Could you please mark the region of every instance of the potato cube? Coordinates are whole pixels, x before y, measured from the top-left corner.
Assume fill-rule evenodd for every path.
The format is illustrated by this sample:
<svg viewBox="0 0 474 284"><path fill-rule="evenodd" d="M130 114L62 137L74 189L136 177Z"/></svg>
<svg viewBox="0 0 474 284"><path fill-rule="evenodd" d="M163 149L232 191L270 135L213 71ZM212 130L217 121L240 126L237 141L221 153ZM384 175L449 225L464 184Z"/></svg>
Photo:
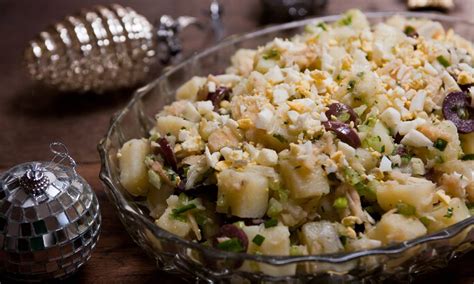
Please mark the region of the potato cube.
<svg viewBox="0 0 474 284"><path fill-rule="evenodd" d="M208 141L208 146L211 152L215 152L218 151L224 147L237 147L239 142L239 139L237 135L228 127L224 127L216 130L209 136Z"/></svg>
<svg viewBox="0 0 474 284"><path fill-rule="evenodd" d="M391 137L389 131L381 121L377 121L372 131L372 135L375 136L379 136L380 138L381 149L383 154L390 154L392 153L394 149L394 145Z"/></svg>
<svg viewBox="0 0 474 284"><path fill-rule="evenodd" d="M234 73L245 76L248 76L253 69L254 62L254 58L256 53L256 51L251 49L239 49L231 58L232 66L229 71L234 71L230 73Z"/></svg>
<svg viewBox="0 0 474 284"><path fill-rule="evenodd" d="M180 136L179 135L180 130L184 128L190 130L195 124L182 118L175 116L160 116L157 120L157 128L161 135L165 135L170 134L176 137Z"/></svg>
<svg viewBox="0 0 474 284"><path fill-rule="evenodd" d="M176 92L176 98L179 100L189 100L194 101L196 100L199 89L204 85L207 80L206 78L194 76L188 81L179 87Z"/></svg>
<svg viewBox="0 0 474 284"><path fill-rule="evenodd" d="M431 209L434 196L435 184L423 178L407 177L407 179L403 182L395 180L390 180L386 182L378 184L378 186L376 190L377 200L380 206L386 211L396 208L397 204L401 202L414 206L418 213L425 212Z"/></svg>
<svg viewBox="0 0 474 284"><path fill-rule="evenodd" d="M175 209L178 204L178 196L172 194L167 200L168 206L162 216L157 220L155 222L156 225L163 229L180 237L184 237L188 236L191 230L191 225L188 220L184 220L178 219L173 217L172 213L173 209Z"/></svg>
<svg viewBox="0 0 474 284"><path fill-rule="evenodd" d="M120 174L120 182L125 189L131 194L137 196L145 196L150 188L147 172L147 168L144 161L146 157L150 152L150 147L149 142L145 139L132 139L125 143L120 150L119 160Z"/></svg>
<svg viewBox="0 0 474 284"><path fill-rule="evenodd" d="M307 223L303 226L301 230L300 239L301 243L307 246L310 254L318 254L335 253L343 250L343 246L339 238L339 235L336 228L333 223L326 221L322 221L318 222L313 222Z"/></svg>
<svg viewBox="0 0 474 284"><path fill-rule="evenodd" d="M458 198L453 198L449 201L449 205L442 202L428 215L433 218L429 218L428 229L430 233L440 230L470 217L470 213L468 208L462 200Z"/></svg>
<svg viewBox="0 0 474 284"><path fill-rule="evenodd" d="M232 169L227 169L218 174L218 189L217 212L225 213L244 218L260 218L264 216L268 206L269 193L268 180L265 176L259 174L248 170L244 171L239 171Z"/></svg>
<svg viewBox="0 0 474 284"><path fill-rule="evenodd" d="M290 249L290 234L288 229L289 228L281 224L275 227L267 228L266 229L263 224L259 226L245 226L243 229L247 235L249 242L249 246L247 252L251 254L260 253L266 255L272 255L285 256L289 255ZM253 265L247 262L244 265L243 269L252 270L252 269L260 271L267 275L276 276L294 275L296 268L296 264L281 266L276 266L260 263ZM263 242L259 245L253 242L253 239L258 235L264 238Z"/></svg>
<svg viewBox="0 0 474 284"><path fill-rule="evenodd" d="M427 230L425 226L415 217L407 217L403 215L389 212L383 215L381 220L368 233L369 238L374 239L380 240L385 245L392 243L396 243L401 242L422 236L426 234Z"/></svg>
<svg viewBox="0 0 474 284"><path fill-rule="evenodd" d="M272 68L276 66L278 66L278 62L276 60L272 59L265 59L264 55L260 57L257 57L257 58L254 69L255 70L264 74L265 73L269 71Z"/></svg>
<svg viewBox="0 0 474 284"><path fill-rule="evenodd" d="M289 160L281 160L279 164L280 166L280 172L286 186L290 191L290 196L297 199L301 198L319 197L329 192L329 184L325 173L321 166L315 164L311 169L301 166L294 166Z"/></svg>

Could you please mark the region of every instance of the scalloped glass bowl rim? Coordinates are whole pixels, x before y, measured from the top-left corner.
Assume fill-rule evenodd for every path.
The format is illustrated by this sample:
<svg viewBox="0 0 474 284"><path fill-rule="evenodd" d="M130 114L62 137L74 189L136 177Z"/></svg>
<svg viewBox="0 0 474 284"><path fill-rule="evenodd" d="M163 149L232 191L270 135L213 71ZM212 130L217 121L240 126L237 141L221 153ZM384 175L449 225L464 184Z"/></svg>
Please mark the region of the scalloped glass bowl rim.
<svg viewBox="0 0 474 284"><path fill-rule="evenodd" d="M111 178L110 167L107 157L107 141L122 118L132 107L138 101L150 90L158 85L160 81L165 80L168 76L184 66L221 48L229 45L276 31L300 27L315 21L327 21L332 22L338 20L342 15L331 15L329 16L317 17L268 27L252 32L240 35L232 35L220 43L195 54L179 64L165 68L164 72L158 78L136 90L133 96L124 108L113 115L106 135L100 142L98 146L101 161L100 178L109 189L115 201L114 205L120 207L141 220L146 227L154 233L156 237L163 238L189 248L196 249L207 256L239 260L250 260L262 262L274 265L282 265L303 262L311 262L342 263L366 256L379 255L389 255L400 254L413 247L436 240L447 239L456 235L465 229L474 224L474 215L441 231L397 244L368 250L364 250L347 253L325 254L320 255L292 256L253 255L245 253L226 252L178 237L158 227L146 217L133 209L119 190L115 188ZM457 24L471 25L474 29L474 21L460 20L453 17L429 13L411 12L366 12L365 15L370 19L384 18L395 15L399 15L411 18L424 18Z"/></svg>

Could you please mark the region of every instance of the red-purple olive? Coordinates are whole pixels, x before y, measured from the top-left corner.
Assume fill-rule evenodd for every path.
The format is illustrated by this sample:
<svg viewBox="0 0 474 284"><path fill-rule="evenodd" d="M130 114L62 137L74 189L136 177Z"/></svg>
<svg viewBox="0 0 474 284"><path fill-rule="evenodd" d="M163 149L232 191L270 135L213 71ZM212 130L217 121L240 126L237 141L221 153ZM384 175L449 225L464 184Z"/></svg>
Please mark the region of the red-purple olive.
<svg viewBox="0 0 474 284"><path fill-rule="evenodd" d="M471 98L462 92L452 92L446 96L443 102L442 109L443 114L446 119L452 121L455 125L459 133L470 133L474 131L474 111L471 105Z"/></svg>
<svg viewBox="0 0 474 284"><path fill-rule="evenodd" d="M329 119L330 121L332 116L336 117L336 120L341 121L347 123L351 121L357 124L358 116L350 106L340 103L334 103L328 106L329 109L325 112L325 113L328 119Z"/></svg>
<svg viewBox="0 0 474 284"><path fill-rule="evenodd" d="M172 148L171 147L167 139L163 137L160 137L157 142L160 146L159 150L162 157L167 165L171 167L174 171L178 171L177 163L177 159Z"/></svg>
<svg viewBox="0 0 474 284"><path fill-rule="evenodd" d="M219 249L236 252L246 252L248 247L248 238L244 231L235 225L233 224L226 224L221 227L218 232L213 239L213 246ZM227 241L232 241L228 244L229 249L225 249L227 248L220 245Z"/></svg>
<svg viewBox="0 0 474 284"><path fill-rule="evenodd" d="M360 139L357 133L347 124L341 122L335 121L325 121L327 122L323 122L323 125L327 131L331 131L334 132L339 139L344 142L355 148L356 148L360 147L361 143Z"/></svg>
<svg viewBox="0 0 474 284"><path fill-rule="evenodd" d="M221 101L229 97L230 93L230 89L226 87L222 86L220 86L213 92L208 93L207 100L209 100L213 103L214 107L217 110L219 108L220 104Z"/></svg>

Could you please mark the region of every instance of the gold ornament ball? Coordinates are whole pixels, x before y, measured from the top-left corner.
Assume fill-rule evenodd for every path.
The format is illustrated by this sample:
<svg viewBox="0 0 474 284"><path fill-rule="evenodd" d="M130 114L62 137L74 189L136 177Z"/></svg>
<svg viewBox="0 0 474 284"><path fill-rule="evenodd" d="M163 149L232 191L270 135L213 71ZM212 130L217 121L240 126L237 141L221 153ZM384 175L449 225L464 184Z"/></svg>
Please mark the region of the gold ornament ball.
<svg viewBox="0 0 474 284"><path fill-rule="evenodd" d="M96 6L90 9L83 10L75 15L67 16L64 20L53 25L38 35L36 39L30 42L25 52L25 62L29 73L33 79L53 88L63 91L84 92L90 91L100 93L133 86L144 81L151 65L156 61L157 39L153 25L144 17L131 8L114 4L105 6Z"/></svg>

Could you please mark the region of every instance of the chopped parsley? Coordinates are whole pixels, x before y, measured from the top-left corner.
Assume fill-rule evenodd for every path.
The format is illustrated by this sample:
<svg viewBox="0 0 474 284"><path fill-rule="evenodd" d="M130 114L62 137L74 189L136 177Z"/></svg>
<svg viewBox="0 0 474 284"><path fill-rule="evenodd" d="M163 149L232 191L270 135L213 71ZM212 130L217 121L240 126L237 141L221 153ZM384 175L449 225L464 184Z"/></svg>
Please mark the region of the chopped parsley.
<svg viewBox="0 0 474 284"><path fill-rule="evenodd" d="M364 123L364 125L367 125L369 127L374 127L376 123L379 120L374 116L369 116Z"/></svg>
<svg viewBox="0 0 474 284"><path fill-rule="evenodd" d="M406 155L401 155L401 160L402 164L408 164L412 158L412 155L408 154L404 154Z"/></svg>
<svg viewBox="0 0 474 284"><path fill-rule="evenodd" d="M376 151L381 153L385 152L385 146L386 145L382 144L382 140L380 136L377 135L377 136L368 135L362 142L362 147L368 149L372 149Z"/></svg>
<svg viewBox="0 0 474 284"><path fill-rule="evenodd" d="M416 208L413 206L409 204L401 202L399 202L396 206L397 210L397 214L398 213L405 216L412 216L416 214Z"/></svg>
<svg viewBox="0 0 474 284"><path fill-rule="evenodd" d="M274 185L270 186L271 189L275 191L276 195L280 201L286 202L288 199L288 190L284 188L279 184Z"/></svg>
<svg viewBox="0 0 474 284"><path fill-rule="evenodd" d="M257 234L252 240L252 242L258 246L261 246L265 239L265 237L261 236L263 235Z"/></svg>
<svg viewBox="0 0 474 284"><path fill-rule="evenodd" d="M264 60L272 59L279 60L280 58L280 52L276 49L272 49L268 51L262 56Z"/></svg>
<svg viewBox="0 0 474 284"><path fill-rule="evenodd" d="M189 204L176 208L172 210L172 214L177 215L179 215L193 209L197 208L197 206L193 203L189 203Z"/></svg>
<svg viewBox="0 0 474 284"><path fill-rule="evenodd" d="M404 33L409 36L410 36L416 33L416 31L414 27L412 26L406 26L404 30Z"/></svg>
<svg viewBox="0 0 474 284"><path fill-rule="evenodd" d="M376 194L372 188L371 188L367 185L361 182L354 185L355 188L359 194L359 195L364 197L368 199L369 200L376 200Z"/></svg>
<svg viewBox="0 0 474 284"><path fill-rule="evenodd" d="M345 17L340 20L339 23L342 25L347 26L352 24L352 15L349 15Z"/></svg>
<svg viewBox="0 0 474 284"><path fill-rule="evenodd" d="M175 184L179 184L180 180L181 182L179 175L174 171L170 168L165 168L166 173L168 176L170 180L170 181L175 182L177 183Z"/></svg>
<svg viewBox="0 0 474 284"><path fill-rule="evenodd" d="M443 217L447 218L451 218L453 214L453 208L451 207L450 206L447 210L447 212Z"/></svg>
<svg viewBox="0 0 474 284"><path fill-rule="evenodd" d="M430 224L431 220L427 217L425 216L420 217L419 219L425 226L426 227Z"/></svg>
<svg viewBox="0 0 474 284"><path fill-rule="evenodd" d="M327 31L327 25L323 22L321 22L317 24L317 27L320 27L323 31Z"/></svg>
<svg viewBox="0 0 474 284"><path fill-rule="evenodd" d="M269 228L274 227L278 225L278 220L276 219L272 219L274 218L270 219L264 222L264 226L265 228Z"/></svg>
<svg viewBox="0 0 474 284"><path fill-rule="evenodd" d="M217 248L225 251L232 252L243 252L244 250L244 248L241 243L237 238L232 238L228 240L226 240L217 244Z"/></svg>
<svg viewBox="0 0 474 284"><path fill-rule="evenodd" d="M441 138L440 138L436 139L436 140L433 145L434 147L441 151L444 151L446 147L448 142L445 140Z"/></svg>
<svg viewBox="0 0 474 284"><path fill-rule="evenodd" d="M349 167L345 167L344 170L344 181L351 185L357 185L355 184L361 183L362 179L359 173L353 169Z"/></svg>
<svg viewBox="0 0 474 284"><path fill-rule="evenodd" d="M347 208L348 204L348 201L346 197L340 197L336 198L333 204L333 207L337 209L343 209Z"/></svg>
<svg viewBox="0 0 474 284"><path fill-rule="evenodd" d="M446 68L450 66L450 64L448 60L444 57L441 55L437 57L437 61L444 67Z"/></svg>
<svg viewBox="0 0 474 284"><path fill-rule="evenodd" d="M276 133L275 132L272 136L278 140L279 142L284 143L288 141L280 134Z"/></svg>

